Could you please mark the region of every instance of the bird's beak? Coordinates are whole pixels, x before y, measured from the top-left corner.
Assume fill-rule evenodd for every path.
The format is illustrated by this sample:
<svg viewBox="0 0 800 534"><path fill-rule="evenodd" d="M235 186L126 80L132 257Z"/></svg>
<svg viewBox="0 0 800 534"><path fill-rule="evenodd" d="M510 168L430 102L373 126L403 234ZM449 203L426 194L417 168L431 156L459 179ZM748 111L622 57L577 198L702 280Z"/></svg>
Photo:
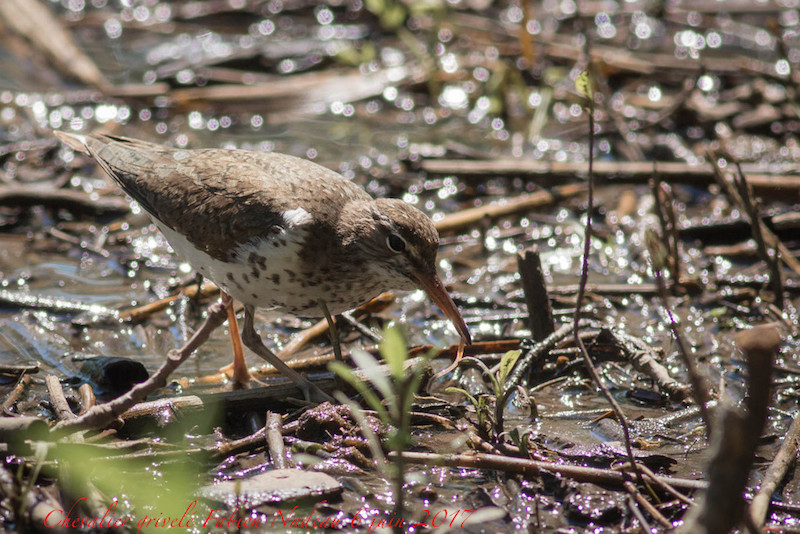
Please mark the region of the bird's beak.
<svg viewBox="0 0 800 534"><path fill-rule="evenodd" d="M460 312L446 290L443 284L436 273L428 274L416 273L416 277L419 284L453 324L465 345L471 345L471 336Z"/></svg>

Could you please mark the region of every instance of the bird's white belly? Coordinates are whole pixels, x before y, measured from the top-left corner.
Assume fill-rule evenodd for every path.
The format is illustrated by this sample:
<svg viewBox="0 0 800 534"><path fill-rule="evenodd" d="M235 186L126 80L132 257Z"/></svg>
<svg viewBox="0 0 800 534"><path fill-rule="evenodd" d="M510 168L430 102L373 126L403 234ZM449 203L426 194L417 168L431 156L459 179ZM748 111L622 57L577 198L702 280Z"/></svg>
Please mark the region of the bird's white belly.
<svg viewBox="0 0 800 534"><path fill-rule="evenodd" d="M312 285L303 274L299 251L302 231L298 230L281 232L280 239L264 239L237 246L232 256L235 261L227 262L216 259L199 249L183 235L156 220L156 224L167 239L174 250L183 257L200 273L238 301L261 308L279 308L293 314L305 316L321 316L317 300L328 298L327 291L317 285Z"/></svg>

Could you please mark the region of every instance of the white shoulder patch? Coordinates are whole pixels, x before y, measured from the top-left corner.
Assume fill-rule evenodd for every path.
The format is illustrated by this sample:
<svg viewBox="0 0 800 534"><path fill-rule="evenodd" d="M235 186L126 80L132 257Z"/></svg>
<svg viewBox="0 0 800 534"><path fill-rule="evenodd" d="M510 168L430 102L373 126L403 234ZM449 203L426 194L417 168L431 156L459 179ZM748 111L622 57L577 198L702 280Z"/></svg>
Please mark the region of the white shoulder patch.
<svg viewBox="0 0 800 534"><path fill-rule="evenodd" d="M299 207L294 209L283 212L282 216L284 221L288 227L299 227L313 222L313 218L310 213Z"/></svg>

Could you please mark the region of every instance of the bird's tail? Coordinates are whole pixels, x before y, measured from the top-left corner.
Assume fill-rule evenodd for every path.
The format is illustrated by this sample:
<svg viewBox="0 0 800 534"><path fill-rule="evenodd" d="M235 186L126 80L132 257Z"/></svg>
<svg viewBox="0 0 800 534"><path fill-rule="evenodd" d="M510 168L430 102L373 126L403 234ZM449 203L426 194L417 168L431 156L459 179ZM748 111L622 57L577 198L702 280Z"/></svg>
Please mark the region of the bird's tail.
<svg viewBox="0 0 800 534"><path fill-rule="evenodd" d="M85 135L63 132L64 131L53 130L54 135L72 149L88 155L90 154L88 144L90 142L90 138Z"/></svg>

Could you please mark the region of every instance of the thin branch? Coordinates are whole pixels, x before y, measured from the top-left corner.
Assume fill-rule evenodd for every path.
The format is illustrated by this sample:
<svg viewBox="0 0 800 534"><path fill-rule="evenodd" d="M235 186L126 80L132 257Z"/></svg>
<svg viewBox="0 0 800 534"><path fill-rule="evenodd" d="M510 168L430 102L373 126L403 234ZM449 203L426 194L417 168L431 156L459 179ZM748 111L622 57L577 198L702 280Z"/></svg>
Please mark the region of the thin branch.
<svg viewBox="0 0 800 534"><path fill-rule="evenodd" d="M581 308L585 293L588 280L589 262L591 247L592 216L594 187L593 166L594 160L593 156L594 146L594 107L591 101L588 107L589 133L589 165L587 215L584 236L584 245L580 279L573 320L574 324L573 332L575 344L580 350L588 372L594 382L611 406L623 431L625 447L630 462L640 484L643 484L641 475L637 468L632 448L628 421L621 408L609 391L604 385L581 338L579 326L581 313Z"/></svg>

